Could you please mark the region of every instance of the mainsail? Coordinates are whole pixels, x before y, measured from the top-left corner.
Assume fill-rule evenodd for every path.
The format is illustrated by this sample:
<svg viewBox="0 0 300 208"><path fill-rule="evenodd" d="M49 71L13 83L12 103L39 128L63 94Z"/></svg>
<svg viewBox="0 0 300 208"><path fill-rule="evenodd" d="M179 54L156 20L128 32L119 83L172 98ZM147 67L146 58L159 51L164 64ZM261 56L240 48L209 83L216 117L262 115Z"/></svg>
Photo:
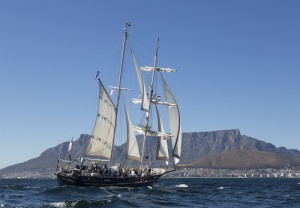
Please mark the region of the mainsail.
<svg viewBox="0 0 300 208"><path fill-rule="evenodd" d="M87 145L85 152L85 155L94 156L99 156L107 158L110 158L113 145L114 133L116 117L116 110L114 105L104 87L100 79L98 77L99 83L99 94L98 109L97 116L94 127L91 139Z"/></svg>
<svg viewBox="0 0 300 208"><path fill-rule="evenodd" d="M180 116L178 107L175 99L161 73L161 78L165 96L166 102L171 103L176 105L172 106L167 106L168 114L170 125L170 129L172 137L172 156L173 156L175 160L175 164L179 162L180 157L181 153L182 135L181 131Z"/></svg>

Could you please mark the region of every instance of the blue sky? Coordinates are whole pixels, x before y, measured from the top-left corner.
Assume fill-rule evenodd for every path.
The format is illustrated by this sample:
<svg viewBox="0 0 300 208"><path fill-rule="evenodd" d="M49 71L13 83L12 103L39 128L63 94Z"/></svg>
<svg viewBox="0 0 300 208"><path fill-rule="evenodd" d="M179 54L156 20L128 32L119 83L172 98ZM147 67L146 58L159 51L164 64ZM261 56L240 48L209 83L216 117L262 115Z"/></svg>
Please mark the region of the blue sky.
<svg viewBox="0 0 300 208"><path fill-rule="evenodd" d="M254 0L249 1L229 0L207 0L173 1L167 0L137 1L57 0L46 1L32 0L1 0L0 5L0 135L1 142L0 163L1 168L37 157L45 150L73 137L77 139L81 133L91 134L93 126L98 89L93 75L100 69L103 80L112 80L112 73L109 69L118 66L124 25L126 21L130 21L132 26L128 29L132 39L140 41L149 48L149 52L155 50L157 37L160 37L160 63L176 68L179 72L167 78L180 107L183 132L192 132L231 129L239 129L241 133L279 146L300 149L300 109L300 81L300 1ZM144 65L152 65L152 61Z"/></svg>

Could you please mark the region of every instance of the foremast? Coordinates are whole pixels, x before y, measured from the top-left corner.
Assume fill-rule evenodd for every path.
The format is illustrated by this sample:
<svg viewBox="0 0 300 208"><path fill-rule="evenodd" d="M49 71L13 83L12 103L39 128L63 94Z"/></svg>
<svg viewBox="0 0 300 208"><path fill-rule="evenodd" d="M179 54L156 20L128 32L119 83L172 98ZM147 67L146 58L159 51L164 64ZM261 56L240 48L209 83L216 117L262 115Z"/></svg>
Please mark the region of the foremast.
<svg viewBox="0 0 300 208"><path fill-rule="evenodd" d="M127 29L130 25L130 22L126 22L126 24L124 30L123 42L122 53L121 59L120 70L118 86L117 91L118 91L117 94L116 111L115 125L114 134L113 142L110 160L110 164L112 164L113 147L115 139L115 136L117 124L117 118L119 105L121 93L122 73L123 74L124 59L126 46L127 38Z"/></svg>

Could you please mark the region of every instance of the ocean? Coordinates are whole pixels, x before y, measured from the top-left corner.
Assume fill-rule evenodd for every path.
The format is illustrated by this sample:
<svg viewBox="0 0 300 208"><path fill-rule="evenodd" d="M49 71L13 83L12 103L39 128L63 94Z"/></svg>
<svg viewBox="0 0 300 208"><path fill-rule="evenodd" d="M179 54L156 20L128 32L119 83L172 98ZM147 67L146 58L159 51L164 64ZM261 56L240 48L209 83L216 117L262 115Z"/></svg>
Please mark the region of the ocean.
<svg viewBox="0 0 300 208"><path fill-rule="evenodd" d="M274 178L173 178L161 178L158 183L152 187L132 188L121 188L77 187L69 186L59 187L55 179L0 179L0 207L31 207L37 207L41 208L52 207L74 207L78 208L99 207L184 207L300 207L300 179Z"/></svg>

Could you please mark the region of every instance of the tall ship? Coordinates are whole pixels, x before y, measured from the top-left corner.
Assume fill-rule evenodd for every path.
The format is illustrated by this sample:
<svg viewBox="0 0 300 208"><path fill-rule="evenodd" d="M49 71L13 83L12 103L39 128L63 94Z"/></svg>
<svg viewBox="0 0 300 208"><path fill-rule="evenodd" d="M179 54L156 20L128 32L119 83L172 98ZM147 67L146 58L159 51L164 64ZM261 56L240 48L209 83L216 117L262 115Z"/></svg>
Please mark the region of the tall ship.
<svg viewBox="0 0 300 208"><path fill-rule="evenodd" d="M128 29L131 22L126 22L122 46L121 61L119 72L117 86L109 86L110 94L102 82L98 71L96 76L99 86L98 108L93 131L90 138L78 156L72 157L72 140L69 146L69 158L63 158L59 157L55 174L57 178L59 185L92 186L106 187L110 186L125 187L132 187L151 186L158 181L160 177L170 172L175 171L174 164L178 163L181 155L182 135L179 108L175 99L164 77L165 74L171 74L177 71L171 68L164 68L157 66L159 43L159 39L155 53L154 60L152 66L140 67L132 48L129 53L132 59L132 69L128 69L124 70L124 59L127 49ZM137 91L122 85L126 71L132 71L135 77L130 77L130 82L136 82ZM169 120L168 133L164 131L163 120ZM140 118L138 124L133 124L131 114ZM117 155L113 153L119 149L118 145L123 145L123 151ZM137 92L135 97L126 98L130 92ZM120 143L119 138L124 138L124 142ZM162 110L164 110L164 117L160 115Z"/></svg>

